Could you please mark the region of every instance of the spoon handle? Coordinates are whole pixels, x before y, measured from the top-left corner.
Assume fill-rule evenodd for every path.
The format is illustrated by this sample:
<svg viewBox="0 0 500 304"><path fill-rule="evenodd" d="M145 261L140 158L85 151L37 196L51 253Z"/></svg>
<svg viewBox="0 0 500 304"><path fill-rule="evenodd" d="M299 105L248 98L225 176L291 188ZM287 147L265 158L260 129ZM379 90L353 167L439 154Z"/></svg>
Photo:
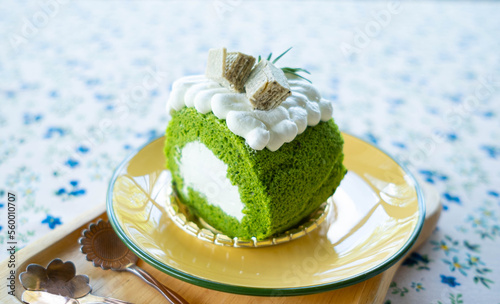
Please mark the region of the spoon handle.
<svg viewBox="0 0 500 304"><path fill-rule="evenodd" d="M152 276L144 270L134 264L127 267L126 270L134 274L139 277L144 281L156 289L172 304L189 304L188 302L175 292L169 288L162 284Z"/></svg>
<svg viewBox="0 0 500 304"><path fill-rule="evenodd" d="M107 304L132 304L132 303L112 298L98 296L91 294L89 294L81 298L79 298L75 300L77 304L94 304L98 303ZM67 303L69 304L73 304L72 301L71 303Z"/></svg>

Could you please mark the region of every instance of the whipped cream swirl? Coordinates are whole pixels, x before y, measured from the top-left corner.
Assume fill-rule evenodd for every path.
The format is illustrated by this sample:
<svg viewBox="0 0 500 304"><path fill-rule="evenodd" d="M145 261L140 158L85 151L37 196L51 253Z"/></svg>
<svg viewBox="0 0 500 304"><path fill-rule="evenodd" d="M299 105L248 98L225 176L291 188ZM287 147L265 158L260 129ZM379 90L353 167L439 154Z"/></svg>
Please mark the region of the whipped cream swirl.
<svg viewBox="0 0 500 304"><path fill-rule="evenodd" d="M244 138L249 146L257 151L267 148L271 151L276 151L285 143L290 142L299 134L305 131L308 126L315 126L321 121L326 121L332 118L333 108L331 102L322 98L316 88L309 83L298 78L289 78L288 80L292 93L281 105L270 111L253 110L252 106L244 93L237 93L223 87L218 83L207 78L203 75L182 77L173 83L171 94L167 103L167 112L179 111L185 106L194 108L200 113L205 114L211 112L220 119L225 119L229 130L235 134Z"/></svg>

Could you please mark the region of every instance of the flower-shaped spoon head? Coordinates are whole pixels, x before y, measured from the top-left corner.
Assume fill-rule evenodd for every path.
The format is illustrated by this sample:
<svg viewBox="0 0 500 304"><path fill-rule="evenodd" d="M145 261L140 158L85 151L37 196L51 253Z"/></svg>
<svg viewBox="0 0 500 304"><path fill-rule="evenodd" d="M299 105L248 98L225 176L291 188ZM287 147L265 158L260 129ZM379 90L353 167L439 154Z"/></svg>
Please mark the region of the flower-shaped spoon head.
<svg viewBox="0 0 500 304"><path fill-rule="evenodd" d="M89 228L83 231L83 236L78 240L81 245L81 252L85 254L88 261L92 261L95 267L100 267L105 270L109 269L116 270L124 270L129 266L136 263L138 259L136 255L128 249L128 248L120 239L113 229L111 225L108 221L100 220L96 223L89 224Z"/></svg>
<svg viewBox="0 0 500 304"><path fill-rule="evenodd" d="M36 264L29 264L26 271L21 273L19 278L24 288L31 291L45 291L56 295L60 295L71 298L80 298L91 292L91 287L89 284L89 278L85 275L76 275L75 265L71 262L64 262L59 259L55 259L50 262L46 268Z"/></svg>

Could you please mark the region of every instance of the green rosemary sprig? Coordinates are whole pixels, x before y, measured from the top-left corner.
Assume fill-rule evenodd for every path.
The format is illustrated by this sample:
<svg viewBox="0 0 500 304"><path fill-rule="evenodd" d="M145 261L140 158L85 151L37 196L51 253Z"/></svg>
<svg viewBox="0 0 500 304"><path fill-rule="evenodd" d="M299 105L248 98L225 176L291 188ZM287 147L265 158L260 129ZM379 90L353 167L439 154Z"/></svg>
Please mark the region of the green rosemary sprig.
<svg viewBox="0 0 500 304"><path fill-rule="evenodd" d="M285 73L291 74L296 76L307 81L307 82L312 83L309 79L306 78L299 74L298 73L298 72L302 72L306 73L310 75L310 72L304 69L300 68L294 68L284 67L280 69L284 70L282 71Z"/></svg>
<svg viewBox="0 0 500 304"><path fill-rule="evenodd" d="M274 64L282 57L293 48L291 47L285 51L272 61L273 65ZM270 53L268 60L270 60L272 56L272 53Z"/></svg>
<svg viewBox="0 0 500 304"><path fill-rule="evenodd" d="M291 74L307 81L310 83L313 83L308 79L297 73L302 72L310 75L310 72L306 70L301 68L297 68L283 67L282 70L285 73ZM273 60L272 63L274 64L282 57L293 48L291 47L285 51ZM267 58L268 61L271 61L272 55L272 53L270 53ZM261 61L261 57L259 54L257 63Z"/></svg>

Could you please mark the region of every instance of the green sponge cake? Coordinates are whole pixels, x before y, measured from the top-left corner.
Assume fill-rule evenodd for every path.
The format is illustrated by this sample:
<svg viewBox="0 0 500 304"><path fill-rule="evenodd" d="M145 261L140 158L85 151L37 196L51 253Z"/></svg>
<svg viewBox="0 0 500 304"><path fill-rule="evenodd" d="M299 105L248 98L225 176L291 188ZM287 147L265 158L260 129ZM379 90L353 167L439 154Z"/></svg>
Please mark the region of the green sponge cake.
<svg viewBox="0 0 500 304"><path fill-rule="evenodd" d="M193 76L181 78L174 83L167 107L172 117L166 131L165 153L167 157L167 167L172 174L173 185L181 200L193 213L218 230L231 237L264 239L294 227L315 210L333 194L346 172L342 162L343 139L332 117L331 103L321 98L317 90L307 82L273 67L266 72L264 67L258 68L260 61L249 75L239 75L238 80L245 79L247 85L255 77L252 90L246 87L246 92L235 92L232 86L216 79L210 79L205 76ZM273 92L279 91L272 85L280 85L280 96L272 96ZM262 79L269 82L256 89ZM268 104L272 104L273 108L258 110ZM256 106L261 100L265 100L264 106ZM268 73L264 78L260 73Z"/></svg>

